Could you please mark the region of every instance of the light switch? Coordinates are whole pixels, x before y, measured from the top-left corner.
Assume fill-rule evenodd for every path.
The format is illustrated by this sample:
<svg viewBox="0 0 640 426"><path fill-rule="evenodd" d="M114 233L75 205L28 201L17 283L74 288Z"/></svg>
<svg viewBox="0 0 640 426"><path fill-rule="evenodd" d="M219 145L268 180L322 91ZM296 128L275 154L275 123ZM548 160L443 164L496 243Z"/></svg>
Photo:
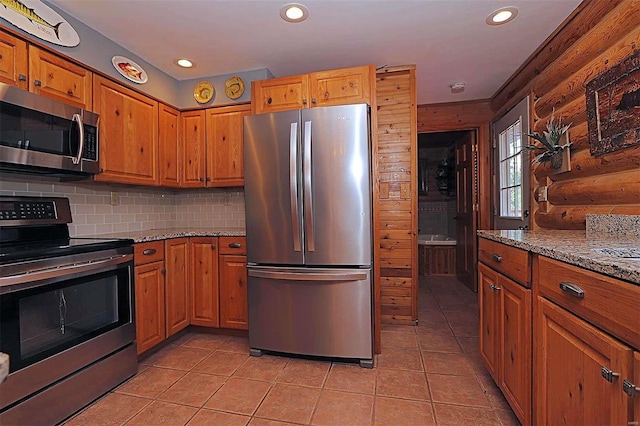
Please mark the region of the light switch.
<svg viewBox="0 0 640 426"><path fill-rule="evenodd" d="M537 193L537 201L540 202L545 202L549 199L547 198L548 194L548 186L542 186L538 188Z"/></svg>

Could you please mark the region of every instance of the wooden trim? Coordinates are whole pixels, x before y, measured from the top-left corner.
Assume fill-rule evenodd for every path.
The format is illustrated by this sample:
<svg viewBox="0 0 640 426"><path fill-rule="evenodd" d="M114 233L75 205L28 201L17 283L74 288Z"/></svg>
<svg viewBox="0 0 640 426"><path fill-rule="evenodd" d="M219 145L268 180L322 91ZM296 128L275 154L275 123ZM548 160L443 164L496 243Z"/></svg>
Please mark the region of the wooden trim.
<svg viewBox="0 0 640 426"><path fill-rule="evenodd" d="M411 214L412 220L411 227L412 235L411 239L412 279L412 309L411 318L417 321L418 317L419 278L418 275L418 246L417 242L418 228L418 187L417 183L418 163L417 111L416 67L408 69L410 81L410 107L411 111L410 132L411 151L414 155L411 155Z"/></svg>

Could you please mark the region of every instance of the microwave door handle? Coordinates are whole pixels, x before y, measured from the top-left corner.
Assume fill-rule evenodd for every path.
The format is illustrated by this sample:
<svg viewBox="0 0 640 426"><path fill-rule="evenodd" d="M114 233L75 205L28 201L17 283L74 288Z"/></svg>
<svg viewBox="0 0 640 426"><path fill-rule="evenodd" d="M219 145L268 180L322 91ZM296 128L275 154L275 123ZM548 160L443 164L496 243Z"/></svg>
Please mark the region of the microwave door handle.
<svg viewBox="0 0 640 426"><path fill-rule="evenodd" d="M297 129L297 122L292 122L290 129L290 171L289 169L290 177L290 203L292 226L294 251L301 251L301 242L299 224L299 211L297 191Z"/></svg>
<svg viewBox="0 0 640 426"><path fill-rule="evenodd" d="M305 192L304 196L305 206L306 231L307 239L307 250L311 252L315 251L315 246L313 230L314 229L313 218L312 180L311 173L311 121L306 121L304 129L304 162L303 166L304 174L304 188Z"/></svg>
<svg viewBox="0 0 640 426"><path fill-rule="evenodd" d="M75 165L79 164L83 153L84 147L84 129L81 115L77 113L73 114L72 121L78 122L79 136L79 148L76 157L72 157L72 161Z"/></svg>

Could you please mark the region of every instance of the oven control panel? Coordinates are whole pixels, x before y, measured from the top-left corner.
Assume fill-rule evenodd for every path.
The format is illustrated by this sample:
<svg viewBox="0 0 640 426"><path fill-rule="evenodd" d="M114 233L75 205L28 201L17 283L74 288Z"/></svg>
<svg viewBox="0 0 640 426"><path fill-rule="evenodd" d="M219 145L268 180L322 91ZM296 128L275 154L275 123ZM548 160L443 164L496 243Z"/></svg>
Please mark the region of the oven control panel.
<svg viewBox="0 0 640 426"><path fill-rule="evenodd" d="M0 220L4 221L7 220L50 219L55 219L56 215L55 206L53 201L38 202L34 201L25 201L21 202L13 201L9 202L5 201L0 203Z"/></svg>

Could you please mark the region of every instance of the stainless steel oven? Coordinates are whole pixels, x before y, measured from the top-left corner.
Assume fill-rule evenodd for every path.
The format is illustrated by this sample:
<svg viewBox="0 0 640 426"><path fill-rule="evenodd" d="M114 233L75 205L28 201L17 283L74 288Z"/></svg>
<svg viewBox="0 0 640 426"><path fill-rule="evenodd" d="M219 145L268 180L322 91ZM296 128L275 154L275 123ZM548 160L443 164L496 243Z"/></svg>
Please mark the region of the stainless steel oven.
<svg viewBox="0 0 640 426"><path fill-rule="evenodd" d="M0 236L4 242L0 250L0 351L10 355L10 374L0 386L0 424L56 424L137 372L137 360L135 343L133 257L132 241L68 237L68 226L55 222L70 220L68 200L62 198L32 199L0 197Z"/></svg>

